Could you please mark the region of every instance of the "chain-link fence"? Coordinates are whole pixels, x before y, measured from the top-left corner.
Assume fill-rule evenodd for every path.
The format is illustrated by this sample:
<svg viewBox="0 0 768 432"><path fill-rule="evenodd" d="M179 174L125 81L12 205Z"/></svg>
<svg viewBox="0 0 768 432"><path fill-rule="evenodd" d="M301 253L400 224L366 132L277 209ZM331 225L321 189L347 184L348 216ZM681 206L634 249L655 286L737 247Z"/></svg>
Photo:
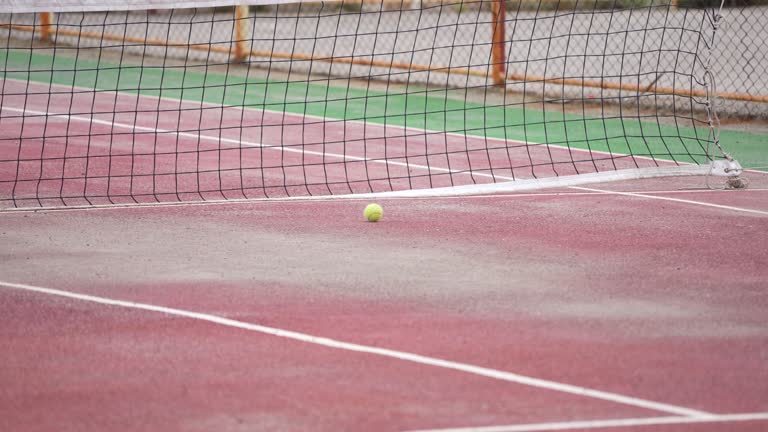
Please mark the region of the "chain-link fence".
<svg viewBox="0 0 768 432"><path fill-rule="evenodd" d="M727 7L722 10L723 19L714 49L713 66L719 93L731 92L752 97L755 101L739 101L723 99L720 104L720 110L731 115L739 114L754 117L768 118L768 6L757 6L755 7Z"/></svg>

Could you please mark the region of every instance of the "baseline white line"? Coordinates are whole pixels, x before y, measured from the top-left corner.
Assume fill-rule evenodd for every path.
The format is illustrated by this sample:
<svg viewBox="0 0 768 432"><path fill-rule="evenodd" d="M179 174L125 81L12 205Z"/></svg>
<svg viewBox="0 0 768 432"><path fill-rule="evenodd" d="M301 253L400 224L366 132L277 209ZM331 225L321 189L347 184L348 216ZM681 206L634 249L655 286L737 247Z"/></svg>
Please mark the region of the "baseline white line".
<svg viewBox="0 0 768 432"><path fill-rule="evenodd" d="M706 423L727 422L759 421L768 420L768 413L744 413L742 414L728 414L716 415L704 418L681 417L677 416L665 417L632 418L601 420L541 423L499 426L472 427L458 428L411 430L410 432L524 432L557 431L577 429L590 429L624 427L678 424Z"/></svg>
<svg viewBox="0 0 768 432"><path fill-rule="evenodd" d="M715 208L733 211L757 214L765 216L768 216L768 211L757 210L739 207L724 205L684 199L652 195L648 195L647 193L627 192L614 191L576 186L572 186L573 189L595 192L611 195L618 195L667 201L676 202Z"/></svg>
<svg viewBox="0 0 768 432"><path fill-rule="evenodd" d="M711 418L716 415L707 412L583 387L516 374L498 370L395 350L346 342L292 331L239 321L208 314L142 303L119 300L23 284L0 281L0 285L9 288L30 291L107 305L163 313L271 335L337 349L370 354L453 370L534 387L627 405L694 418Z"/></svg>

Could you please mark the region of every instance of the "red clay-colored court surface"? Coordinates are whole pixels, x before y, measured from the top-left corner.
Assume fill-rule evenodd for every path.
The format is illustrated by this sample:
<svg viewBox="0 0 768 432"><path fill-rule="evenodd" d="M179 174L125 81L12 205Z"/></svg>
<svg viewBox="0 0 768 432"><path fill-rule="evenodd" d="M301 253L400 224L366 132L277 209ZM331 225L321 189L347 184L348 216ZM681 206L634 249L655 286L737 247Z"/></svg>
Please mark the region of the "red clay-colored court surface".
<svg viewBox="0 0 768 432"><path fill-rule="evenodd" d="M384 219L377 224L362 221L363 200L262 202L1 213L0 303L1 307L0 431L292 431L474 430L479 431L765 431L768 425L768 175L750 172L751 188L735 191L703 191L701 178L637 181L500 196L382 200Z"/></svg>
<svg viewBox="0 0 768 432"><path fill-rule="evenodd" d="M361 214L368 200L351 199L168 204L177 201L278 196L412 189L665 165L667 160L431 132L341 120L312 123L302 116L220 108L127 94L84 92L6 79L0 118L0 196L5 207L143 203L120 207L0 211L0 431L367 431L679 431L768 431L768 173L748 172L749 189L711 191L700 176L618 182L504 195L380 200L385 214L380 223L366 223Z"/></svg>
<svg viewBox="0 0 768 432"><path fill-rule="evenodd" d="M731 29L716 6L655 2L512 2L492 1L270 2L32 1L0 6L0 432L468 432L600 431L637 432L768 432L768 162L763 149L768 133L764 117L745 118L740 103L762 103L763 95L734 93L737 80L751 80L749 60L741 72L719 81L720 31ZM365 222L362 210L374 200L385 208L380 223ZM723 175L740 175L742 166L750 187L726 190Z"/></svg>

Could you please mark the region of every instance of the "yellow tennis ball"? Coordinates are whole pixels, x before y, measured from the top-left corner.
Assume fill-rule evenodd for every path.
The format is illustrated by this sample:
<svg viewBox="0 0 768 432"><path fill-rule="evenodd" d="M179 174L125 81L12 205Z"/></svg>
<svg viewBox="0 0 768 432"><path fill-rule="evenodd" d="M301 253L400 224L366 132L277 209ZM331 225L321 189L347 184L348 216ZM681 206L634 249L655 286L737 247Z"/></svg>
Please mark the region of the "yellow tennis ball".
<svg viewBox="0 0 768 432"><path fill-rule="evenodd" d="M376 222L382 218L383 214L383 210L381 206L375 203L371 203L365 207L364 216L368 222Z"/></svg>

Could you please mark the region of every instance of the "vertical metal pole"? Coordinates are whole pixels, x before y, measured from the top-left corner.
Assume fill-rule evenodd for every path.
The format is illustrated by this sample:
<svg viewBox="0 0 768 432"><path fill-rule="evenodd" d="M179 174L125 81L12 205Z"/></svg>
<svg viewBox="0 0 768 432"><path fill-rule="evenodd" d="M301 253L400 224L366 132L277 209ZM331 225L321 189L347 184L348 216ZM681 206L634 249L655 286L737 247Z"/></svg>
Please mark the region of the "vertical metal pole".
<svg viewBox="0 0 768 432"><path fill-rule="evenodd" d="M48 42L50 39L50 34L52 18L52 12L40 12L41 32L41 38L40 36L41 41Z"/></svg>
<svg viewBox="0 0 768 432"><path fill-rule="evenodd" d="M505 22L506 0L492 0L492 24L493 28L492 45L492 77L495 85L504 86L506 81L505 54Z"/></svg>
<svg viewBox="0 0 768 432"><path fill-rule="evenodd" d="M242 62L247 59L249 52L248 44L246 39L247 25L247 19L249 12L249 6L236 6L234 11L235 15L233 30L234 47L233 51L233 60L237 62Z"/></svg>

